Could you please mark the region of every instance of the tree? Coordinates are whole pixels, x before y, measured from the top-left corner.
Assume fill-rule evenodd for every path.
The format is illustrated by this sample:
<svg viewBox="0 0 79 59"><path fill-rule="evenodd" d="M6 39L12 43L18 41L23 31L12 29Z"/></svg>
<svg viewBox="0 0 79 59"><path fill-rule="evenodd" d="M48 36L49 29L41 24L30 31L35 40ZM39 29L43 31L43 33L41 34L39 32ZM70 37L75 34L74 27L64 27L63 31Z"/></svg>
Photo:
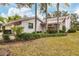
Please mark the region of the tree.
<svg viewBox="0 0 79 59"><path fill-rule="evenodd" d="M37 26L37 3L35 3L35 33L37 30L36 31Z"/></svg>
<svg viewBox="0 0 79 59"><path fill-rule="evenodd" d="M5 27L3 24L7 23L6 22L6 18L2 17L1 15L0 18L0 22L2 22L2 29L4 35Z"/></svg>
<svg viewBox="0 0 79 59"><path fill-rule="evenodd" d="M22 34L23 30L23 27L19 26L15 26L12 28L16 39L17 40L21 39L18 37Z"/></svg>
<svg viewBox="0 0 79 59"><path fill-rule="evenodd" d="M54 13L53 11L53 17L57 17L58 13L56 10ZM60 10L59 12L59 17L63 16L62 15L62 12Z"/></svg>
<svg viewBox="0 0 79 59"><path fill-rule="evenodd" d="M58 3L56 4L57 12L57 33L59 33L59 11L60 3ZM64 5L68 7L70 5L68 3L64 3Z"/></svg>
<svg viewBox="0 0 79 59"><path fill-rule="evenodd" d="M34 3L24 3L26 4L22 3L16 3L16 4L18 8L27 7L32 8L32 5L34 5ZM37 26L37 3L35 3L35 33L37 30L36 31Z"/></svg>
<svg viewBox="0 0 79 59"><path fill-rule="evenodd" d="M49 15L48 10L48 6L52 6L52 4L50 3L41 3L40 5L39 3L41 13L45 13L46 15L46 22L45 20L46 26L46 32L47 30L47 23L48 13Z"/></svg>
<svg viewBox="0 0 79 59"><path fill-rule="evenodd" d="M0 21L5 24L6 22L6 18L5 18L1 16L0 17ZM10 4L8 3L0 3L0 6L8 6ZM2 26L3 35L4 35L5 27L6 26Z"/></svg>
<svg viewBox="0 0 79 59"><path fill-rule="evenodd" d="M1 16L0 17L0 22L5 23L7 21L4 19L7 19Z"/></svg>
<svg viewBox="0 0 79 59"><path fill-rule="evenodd" d="M67 12L69 11L62 11L62 16L66 16L71 15Z"/></svg>
<svg viewBox="0 0 79 59"><path fill-rule="evenodd" d="M77 23L78 15L74 13L71 13L71 28L77 30Z"/></svg>
<svg viewBox="0 0 79 59"><path fill-rule="evenodd" d="M18 20L22 17L20 16L16 14L17 15L11 16L8 17L7 22Z"/></svg>

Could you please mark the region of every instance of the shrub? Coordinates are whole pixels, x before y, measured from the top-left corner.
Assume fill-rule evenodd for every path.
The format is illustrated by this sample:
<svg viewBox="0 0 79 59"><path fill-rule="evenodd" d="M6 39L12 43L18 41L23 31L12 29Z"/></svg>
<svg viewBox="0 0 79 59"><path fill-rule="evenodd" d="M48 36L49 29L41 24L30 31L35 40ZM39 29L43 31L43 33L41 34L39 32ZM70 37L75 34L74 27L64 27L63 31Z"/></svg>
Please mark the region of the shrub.
<svg viewBox="0 0 79 59"><path fill-rule="evenodd" d="M74 29L70 29L69 28L68 33L73 33L77 31Z"/></svg>
<svg viewBox="0 0 79 59"><path fill-rule="evenodd" d="M18 26L14 26L12 29L15 35L16 40L20 40L20 36L23 31L23 27Z"/></svg>
<svg viewBox="0 0 79 59"><path fill-rule="evenodd" d="M6 41L6 42L10 41L9 35L7 34L3 34L2 36L4 41Z"/></svg>
<svg viewBox="0 0 79 59"><path fill-rule="evenodd" d="M77 28L77 31L79 31L79 28Z"/></svg>
<svg viewBox="0 0 79 59"><path fill-rule="evenodd" d="M63 30L59 30L59 33L65 33L65 31Z"/></svg>
<svg viewBox="0 0 79 59"><path fill-rule="evenodd" d="M32 40L45 37L50 37L61 36L65 36L66 34L65 33L61 33L57 34L58 33L53 34L49 34L41 33L34 33L36 34L30 33L23 33L19 36L20 40Z"/></svg>
<svg viewBox="0 0 79 59"><path fill-rule="evenodd" d="M79 31L79 25L77 25L77 31Z"/></svg>
<svg viewBox="0 0 79 59"><path fill-rule="evenodd" d="M66 27L64 25L62 28L62 29L63 34L66 30Z"/></svg>
<svg viewBox="0 0 79 59"><path fill-rule="evenodd" d="M41 34L35 33L36 34L30 33L23 33L19 36L21 40L30 40L37 39L42 37Z"/></svg>
<svg viewBox="0 0 79 59"><path fill-rule="evenodd" d="M47 37L51 37L62 36L66 36L68 34L64 33L58 33L60 34L57 33L55 34L47 34Z"/></svg>
<svg viewBox="0 0 79 59"><path fill-rule="evenodd" d="M32 32L33 34L38 33L42 33L42 31L38 31L36 32Z"/></svg>
<svg viewBox="0 0 79 59"><path fill-rule="evenodd" d="M31 37L30 33L23 33L19 36L21 40L26 40L30 39L30 35Z"/></svg>
<svg viewBox="0 0 79 59"><path fill-rule="evenodd" d="M1 33L3 31L1 30L0 30Z"/></svg>
<svg viewBox="0 0 79 59"><path fill-rule="evenodd" d="M37 31L37 33L42 33L42 31Z"/></svg>
<svg viewBox="0 0 79 59"><path fill-rule="evenodd" d="M57 33L57 31L55 30L47 30L47 33L52 34L53 33Z"/></svg>

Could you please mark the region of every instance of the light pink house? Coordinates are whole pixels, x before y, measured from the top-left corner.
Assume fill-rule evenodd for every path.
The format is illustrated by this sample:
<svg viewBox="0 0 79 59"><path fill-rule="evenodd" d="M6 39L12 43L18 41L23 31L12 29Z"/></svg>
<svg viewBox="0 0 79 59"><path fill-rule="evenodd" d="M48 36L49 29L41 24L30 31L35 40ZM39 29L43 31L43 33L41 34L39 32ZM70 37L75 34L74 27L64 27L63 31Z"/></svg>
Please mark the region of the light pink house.
<svg viewBox="0 0 79 59"><path fill-rule="evenodd" d="M26 19L18 19L20 20L10 22L6 24L4 24L4 26L13 25L19 25L23 27L24 27L24 32L31 33L35 31L35 18L33 17ZM63 24L66 28L66 31L68 31L71 27L70 28L71 24L71 20L69 16L65 16L63 17L59 17L59 29L62 30ZM56 29L57 22L57 18L49 17L48 17L47 22L47 26L48 30L49 28ZM37 24L36 31L44 31L45 30L45 26L46 22L45 23L46 19L40 20L42 19L37 18Z"/></svg>

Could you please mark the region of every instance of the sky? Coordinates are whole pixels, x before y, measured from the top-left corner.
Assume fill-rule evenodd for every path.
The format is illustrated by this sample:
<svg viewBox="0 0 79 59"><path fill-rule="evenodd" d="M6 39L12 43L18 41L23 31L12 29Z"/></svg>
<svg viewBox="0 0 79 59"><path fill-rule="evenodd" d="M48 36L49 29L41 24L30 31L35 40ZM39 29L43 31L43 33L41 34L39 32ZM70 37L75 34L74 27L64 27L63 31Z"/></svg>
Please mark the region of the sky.
<svg viewBox="0 0 79 59"><path fill-rule="evenodd" d="M29 17L31 17L35 15L35 7L34 9L35 6L33 4L32 8L28 8L24 7L20 9L16 8L16 4L11 3L10 5L6 6L0 6L0 15L4 17L12 16L16 14L17 14L23 17L25 15ZM68 11L70 13L77 13L79 16L79 3L69 3L70 6L69 7L65 7L63 3L60 3L60 10L63 11L61 10ZM52 12L56 11L56 5L54 4L52 4L53 6L48 7L48 12L50 13L54 13ZM44 17L40 14L39 10L39 6L38 9L37 13L38 17L42 18Z"/></svg>

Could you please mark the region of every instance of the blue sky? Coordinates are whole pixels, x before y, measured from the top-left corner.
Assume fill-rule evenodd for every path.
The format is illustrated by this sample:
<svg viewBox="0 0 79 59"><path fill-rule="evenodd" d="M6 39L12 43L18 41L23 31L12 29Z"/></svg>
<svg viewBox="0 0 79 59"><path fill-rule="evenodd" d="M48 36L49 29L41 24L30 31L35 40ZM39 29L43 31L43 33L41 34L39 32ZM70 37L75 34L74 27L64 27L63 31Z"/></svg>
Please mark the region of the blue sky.
<svg viewBox="0 0 79 59"><path fill-rule="evenodd" d="M31 15L34 16L35 9L33 5L32 9L25 8L21 9L21 12L20 9L17 10L16 8L16 5L15 4L11 4L9 6L0 6L0 15L4 16L9 15L9 16L12 15L12 14L14 15L14 14L20 14L21 13L21 16L23 14L24 15L24 14L28 16L31 16ZM70 3L70 6L69 7L64 7L64 5L63 4L60 4L60 10L64 10L67 11L71 13L75 12L79 14L78 12L79 12L79 3ZM51 12L53 12L56 11L56 5L53 5L53 6L48 8L48 12L52 13ZM23 10L25 10L23 11ZM15 13L13 14L13 13Z"/></svg>

